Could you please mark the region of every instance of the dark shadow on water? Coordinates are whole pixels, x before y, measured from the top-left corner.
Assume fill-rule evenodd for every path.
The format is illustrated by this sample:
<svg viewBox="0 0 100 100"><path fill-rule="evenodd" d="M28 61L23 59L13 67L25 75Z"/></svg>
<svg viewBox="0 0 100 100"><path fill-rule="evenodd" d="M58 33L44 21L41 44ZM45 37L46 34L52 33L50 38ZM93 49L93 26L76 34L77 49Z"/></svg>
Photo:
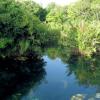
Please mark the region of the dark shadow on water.
<svg viewBox="0 0 100 100"><path fill-rule="evenodd" d="M27 93L28 93L28 92L31 88L36 86L40 84L45 77L45 75L46 73L44 68L45 64L44 60L42 58L38 58L34 57L36 58L30 60L30 59L26 61L21 61L10 59L0 59L0 100L20 100L21 97Z"/></svg>

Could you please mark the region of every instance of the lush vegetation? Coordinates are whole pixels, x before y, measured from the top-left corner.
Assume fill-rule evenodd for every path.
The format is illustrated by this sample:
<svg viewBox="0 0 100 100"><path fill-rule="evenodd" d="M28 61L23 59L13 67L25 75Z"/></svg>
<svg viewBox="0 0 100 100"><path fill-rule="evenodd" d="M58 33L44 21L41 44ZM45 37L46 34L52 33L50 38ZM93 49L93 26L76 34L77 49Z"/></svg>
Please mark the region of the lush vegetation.
<svg viewBox="0 0 100 100"><path fill-rule="evenodd" d="M68 75L72 75L71 74L73 71L76 76L76 77L79 81L80 84L88 86L89 85L100 85L99 76L100 78L100 70L99 65L100 67L100 60L99 62L100 56L100 0L81 0L71 5L62 7L52 3L46 8L45 9L31 0L21 0L23 1L17 0L0 0L0 67L1 65L0 70L1 70L0 75L0 91L0 95L1 99L3 99L10 98L6 100L19 100L24 94L22 93L27 93L29 89L33 86L37 86L41 81L44 77L46 73L44 67L45 63L42 58L41 56L46 55L51 59L60 58L63 62L68 64L69 71Z"/></svg>
<svg viewBox="0 0 100 100"><path fill-rule="evenodd" d="M34 2L30 0L25 1L15 0L0 0L0 55L1 57L20 56L26 56L35 51L40 52L40 48L49 47L53 46L54 45L62 47L68 49L65 51L69 51L76 54L81 54L90 55L94 53L95 53L99 54L100 50L100 1L98 0L81 0L75 4L63 7L61 7L53 3L51 3L48 7L44 9L40 6Z"/></svg>
<svg viewBox="0 0 100 100"><path fill-rule="evenodd" d="M1 0L0 3L0 38L1 36L0 41L0 51L2 54L2 56L9 56L13 55L12 56L19 54L17 55L22 54L33 47L32 45L38 42L38 37L36 40L37 35L43 30L39 29L39 27L42 27L42 24L39 18L40 18L40 14L39 14L41 9L38 5L33 3L34 2L18 2L14 0ZM38 6L38 7L38 9L34 9L33 10L32 5ZM38 34L36 34L37 32ZM4 52L4 55L3 54Z"/></svg>
<svg viewBox="0 0 100 100"><path fill-rule="evenodd" d="M60 37L59 41L60 45L67 46L67 47L72 49L72 51L76 52L76 49L79 53L84 54L90 55L94 52L96 52L100 51L100 6L100 1L98 0L81 0L75 4L64 7L60 7L54 4L49 5L49 7L47 9L48 13L46 19L50 27L52 27L54 29L60 29Z"/></svg>

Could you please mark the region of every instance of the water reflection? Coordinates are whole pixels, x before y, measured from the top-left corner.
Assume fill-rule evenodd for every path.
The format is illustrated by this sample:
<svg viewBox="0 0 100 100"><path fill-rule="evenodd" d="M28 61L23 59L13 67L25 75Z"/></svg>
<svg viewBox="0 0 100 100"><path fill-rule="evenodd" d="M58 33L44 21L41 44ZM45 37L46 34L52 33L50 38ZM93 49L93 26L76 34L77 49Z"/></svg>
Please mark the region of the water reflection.
<svg viewBox="0 0 100 100"><path fill-rule="evenodd" d="M93 100L100 99L100 56L98 55L90 57L83 56L74 54L69 50L65 47L59 47L55 48L44 48L43 52L40 53L43 57L43 58L36 56L32 56L32 59L30 60L27 59L25 62L25 60L21 58L22 61L15 60L11 59L0 59L0 96L1 100L57 100ZM43 82L43 80L45 76L45 80ZM46 66L45 62L47 62Z"/></svg>
<svg viewBox="0 0 100 100"><path fill-rule="evenodd" d="M94 55L91 57L80 55L75 54L74 52L74 54L71 52L72 51L67 48L69 47L60 47L58 48L47 48L45 51L45 55L47 55L50 59L55 60L56 58L60 58L63 63L68 65L67 68L69 68L69 73L66 74L69 75L70 75L74 73L78 80L79 80L79 84L83 84L88 86L89 85L100 85L100 77L99 79L100 75L100 55L95 55L94 57Z"/></svg>
<svg viewBox="0 0 100 100"><path fill-rule="evenodd" d="M80 56L81 57L77 56L76 57L74 56L70 56L68 63L69 64L68 69L69 67L69 73L67 75L69 76L74 73L77 81L80 86L81 88L81 86L85 86L87 89L90 88L95 87L96 91L92 94L91 95L87 94L83 95L85 94L77 94L77 93L72 96L71 99L72 100L99 100L100 98L100 60L99 62L100 56L95 56L91 58L92 57L88 57ZM91 91L95 91L92 89L92 90L90 89Z"/></svg>
<svg viewBox="0 0 100 100"><path fill-rule="evenodd" d="M45 64L44 60L42 58L36 57L34 55L34 59L29 60L25 61L21 61L10 59L0 59L0 100L20 100L23 95L27 94L30 89L37 86L41 83L44 78L46 73L44 68Z"/></svg>
<svg viewBox="0 0 100 100"><path fill-rule="evenodd" d="M99 59L100 61L100 56L96 56L91 58L91 57L78 56L74 57L72 55L69 59L68 63L69 65L69 71L68 75L72 74L73 72L78 80L79 84L89 86L93 85L100 86L100 63Z"/></svg>
<svg viewBox="0 0 100 100"><path fill-rule="evenodd" d="M95 100L97 99L95 98L99 98L100 91L100 87L99 83L97 83L91 84L92 81L94 81L93 78L92 79L89 79L89 77L87 77L88 74L93 73L90 71L91 72L87 72L88 68L86 69L83 67L88 67L84 65L87 64L89 64L89 68L91 66L90 63L90 61L92 65L92 60L94 63L98 64L99 62L99 60L95 60L97 61L95 62L90 58L87 58L87 61L86 58L87 57L73 57L73 61L71 58L65 65L65 61L64 64L60 58L50 59L49 56L44 56L44 59L47 63L45 69L47 74L45 78L46 82L42 82L39 86L39 87L34 90L34 88L32 88L30 92L26 95L25 96L22 100L33 100L29 98L32 97L38 98L36 100L68 100L90 100L91 98ZM81 65L79 69L79 66L77 65L80 65L80 61L84 64L83 65L82 67L85 69L82 71L86 71L86 75L85 79L87 80L87 81L80 79L81 73L80 73L75 70L80 70L81 72ZM90 83L87 83L88 80L92 80L90 81ZM84 81L82 84L81 81ZM91 76L90 76L90 78L93 77ZM96 80L98 81L99 80L95 79ZM95 66L98 67L100 66Z"/></svg>
<svg viewBox="0 0 100 100"><path fill-rule="evenodd" d="M40 97L40 99L38 100L44 100L46 98L46 100L55 100L55 97L58 100L77 100L96 100L100 99L100 55L94 55L90 57L89 57L82 55L77 55L67 51L69 50L66 48L61 49L60 47L58 48L50 48L46 49L45 55L49 56L48 57L48 60L46 57L45 59L47 62L47 67L50 67L48 68L47 69L47 75L49 82L51 79L51 83L55 80L56 81L59 83L53 83L54 86L58 86L53 88L52 89L53 91L51 92L52 97L49 95L47 93L48 97L48 98L46 97L44 96L44 98L40 95L38 93L38 91L42 91L41 87L40 90L37 90L37 93ZM65 89L60 88L59 90L59 87L62 87L60 83L62 80L64 88ZM49 84L49 87L46 88L49 88L53 84ZM47 90L50 91L52 90L50 89L49 89ZM63 73L67 72L66 73L66 75ZM42 92L42 95L45 95L43 93ZM59 63L59 59L61 60ZM50 73L50 69L52 70ZM56 74L53 74L54 72ZM51 97L51 99L47 99L50 98ZM52 74L50 74L51 72ZM64 77L66 76L66 78ZM60 98L59 96L60 94ZM49 64L51 65L48 65Z"/></svg>

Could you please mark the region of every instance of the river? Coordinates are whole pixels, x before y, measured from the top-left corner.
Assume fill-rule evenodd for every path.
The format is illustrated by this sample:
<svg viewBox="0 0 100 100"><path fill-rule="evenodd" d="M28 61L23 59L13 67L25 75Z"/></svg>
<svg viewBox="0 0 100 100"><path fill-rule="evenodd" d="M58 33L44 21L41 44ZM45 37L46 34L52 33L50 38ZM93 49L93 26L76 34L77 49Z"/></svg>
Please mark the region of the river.
<svg viewBox="0 0 100 100"><path fill-rule="evenodd" d="M98 96L100 95L99 91L100 93L100 88L96 85L91 85L91 82L90 84L86 82L86 85L84 82L83 86L79 81L80 81L75 74L74 70L69 76L68 74L70 71L69 66L68 64L64 64L61 60L60 58L53 59L53 60L48 57L49 56L44 56L43 58L46 63L45 69L46 71L46 75L44 80L37 86L30 89L29 93L22 98L22 100L99 100L100 98ZM81 73L80 76L81 78Z"/></svg>

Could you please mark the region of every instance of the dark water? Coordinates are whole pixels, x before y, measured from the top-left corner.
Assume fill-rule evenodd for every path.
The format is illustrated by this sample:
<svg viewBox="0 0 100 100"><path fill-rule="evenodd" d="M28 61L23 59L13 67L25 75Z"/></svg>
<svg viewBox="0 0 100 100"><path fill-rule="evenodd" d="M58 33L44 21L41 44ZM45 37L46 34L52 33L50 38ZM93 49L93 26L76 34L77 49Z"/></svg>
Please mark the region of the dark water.
<svg viewBox="0 0 100 100"><path fill-rule="evenodd" d="M47 56L43 56L42 58L34 58L34 60L30 61L14 61L9 60L7 61L2 61L0 60L0 100L100 100L100 73L99 58L98 60L94 59L96 58L87 60L86 58L79 58L72 60L69 61L69 63L65 63L59 58L51 59Z"/></svg>

